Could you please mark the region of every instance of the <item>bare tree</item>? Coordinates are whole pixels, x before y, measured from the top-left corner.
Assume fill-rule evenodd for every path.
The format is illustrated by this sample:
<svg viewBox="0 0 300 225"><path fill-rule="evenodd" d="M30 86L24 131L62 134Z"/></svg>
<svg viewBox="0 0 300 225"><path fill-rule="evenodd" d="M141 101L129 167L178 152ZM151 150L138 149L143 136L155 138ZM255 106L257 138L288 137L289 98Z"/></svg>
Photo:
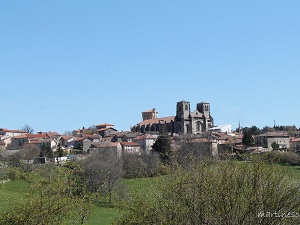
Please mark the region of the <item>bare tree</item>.
<svg viewBox="0 0 300 225"><path fill-rule="evenodd" d="M34 130L30 125L26 124L20 129L22 130L29 134L31 134L35 131Z"/></svg>
<svg viewBox="0 0 300 225"><path fill-rule="evenodd" d="M86 180L86 183L92 193L93 192L98 193L104 197L108 198L108 202L111 203L114 190L117 188L123 175L123 166L122 159L115 156L109 152L101 152L100 154L94 155L89 157L85 160L80 163L84 171L84 176Z"/></svg>
<svg viewBox="0 0 300 225"><path fill-rule="evenodd" d="M40 153L40 149L36 146L31 144L26 144L23 149L19 151L20 159L22 159L24 161L23 168L26 172L30 171L30 169L34 159L38 157Z"/></svg>

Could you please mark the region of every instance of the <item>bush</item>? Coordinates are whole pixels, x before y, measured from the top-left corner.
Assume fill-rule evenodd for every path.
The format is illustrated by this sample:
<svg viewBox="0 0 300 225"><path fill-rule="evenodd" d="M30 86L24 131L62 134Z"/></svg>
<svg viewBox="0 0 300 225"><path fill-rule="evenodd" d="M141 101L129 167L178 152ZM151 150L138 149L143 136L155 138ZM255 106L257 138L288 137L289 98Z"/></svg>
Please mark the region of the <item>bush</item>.
<svg viewBox="0 0 300 225"><path fill-rule="evenodd" d="M286 152L272 151L267 153L262 157L269 162L276 163L285 164L296 165L300 165L300 157L297 153L293 152Z"/></svg>
<svg viewBox="0 0 300 225"><path fill-rule="evenodd" d="M135 196L128 202L121 206L122 209L126 209L127 213L118 220L115 224L229 224L235 225L246 224L300 224L300 216L287 218L283 216L289 213L295 213L300 212L300 192L299 183L285 173L282 169L272 165L261 162L244 162L204 160L187 169L180 167L177 170L162 178L157 190L147 198L147 195L143 194Z"/></svg>

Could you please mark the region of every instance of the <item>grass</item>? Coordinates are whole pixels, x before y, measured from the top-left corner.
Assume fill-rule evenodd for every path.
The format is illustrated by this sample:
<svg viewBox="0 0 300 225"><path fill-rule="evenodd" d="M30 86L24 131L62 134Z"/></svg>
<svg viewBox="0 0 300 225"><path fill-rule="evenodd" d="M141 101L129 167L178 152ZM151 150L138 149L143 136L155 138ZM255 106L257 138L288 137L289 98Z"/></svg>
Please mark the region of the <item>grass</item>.
<svg viewBox="0 0 300 225"><path fill-rule="evenodd" d="M26 194L29 189L29 185L23 180L16 180L14 181L10 181L6 183L2 184L0 184L0 210L2 210L8 207L9 207L10 203L14 201L16 201L21 198Z"/></svg>
<svg viewBox="0 0 300 225"><path fill-rule="evenodd" d="M0 185L0 210L3 210L10 206L11 203L25 196L29 189L29 185L23 180L15 180ZM103 206L96 206L93 210L90 216L87 220L85 224L88 225L106 225L110 224L120 216L121 212L115 207L110 207L101 205ZM157 183L158 178L141 178L137 179L127 179L123 181L128 185L130 192L144 193L146 194L149 193L153 193L152 191L155 187Z"/></svg>
<svg viewBox="0 0 300 225"><path fill-rule="evenodd" d="M29 189L29 185L25 181L21 180L14 180L16 181L11 181L0 185L0 210L6 209L10 205L12 201L16 201L21 198L25 196ZM121 213L116 207L109 207L104 205L100 205L95 207L90 216L86 221L85 225L106 225L111 224L115 220L120 217ZM156 189L159 178L149 178L129 179L123 180L128 186L130 191L134 193L138 193L146 195L150 195L155 192L152 191ZM289 172L293 176L300 180L300 166L278 165Z"/></svg>

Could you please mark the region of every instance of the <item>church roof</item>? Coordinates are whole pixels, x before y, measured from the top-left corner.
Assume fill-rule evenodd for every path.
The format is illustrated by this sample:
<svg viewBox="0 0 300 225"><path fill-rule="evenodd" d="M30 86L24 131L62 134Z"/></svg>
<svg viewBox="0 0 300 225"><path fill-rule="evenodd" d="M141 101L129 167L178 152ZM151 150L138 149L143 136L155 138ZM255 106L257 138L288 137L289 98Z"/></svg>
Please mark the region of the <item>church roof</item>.
<svg viewBox="0 0 300 225"><path fill-rule="evenodd" d="M169 123L173 120L174 122L175 116L170 116L168 117L155 118L153 119L145 120L137 124L138 125L143 126L141 125L154 124L161 122L159 123Z"/></svg>

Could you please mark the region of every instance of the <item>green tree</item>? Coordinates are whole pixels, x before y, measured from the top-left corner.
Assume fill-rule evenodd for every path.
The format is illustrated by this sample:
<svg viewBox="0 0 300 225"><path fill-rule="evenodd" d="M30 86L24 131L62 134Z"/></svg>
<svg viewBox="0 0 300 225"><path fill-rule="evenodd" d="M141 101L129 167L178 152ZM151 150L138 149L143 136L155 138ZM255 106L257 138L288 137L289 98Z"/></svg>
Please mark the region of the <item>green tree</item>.
<svg viewBox="0 0 300 225"><path fill-rule="evenodd" d="M275 150L279 149L279 145L275 142L274 141L271 145L272 149Z"/></svg>
<svg viewBox="0 0 300 225"><path fill-rule="evenodd" d="M254 139L251 133L249 132L244 132L244 135L242 139L242 143L246 146L249 147L254 145Z"/></svg>
<svg viewBox="0 0 300 225"><path fill-rule="evenodd" d="M161 133L158 137L154 144L153 143L152 149L157 152L159 153L160 157L161 158L163 163L170 163L171 161L172 156L171 147L171 140L168 134L164 133Z"/></svg>
<svg viewBox="0 0 300 225"><path fill-rule="evenodd" d="M280 167L260 162L242 163L238 163L234 161L224 161L204 160L186 169L179 167L168 175L157 180L158 184L152 193L142 194L137 194L126 203L121 206L128 212L117 221L118 225L145 224L195 224L246 225L250 224L254 225L265 224L300 224L300 217L293 217L275 216L290 213L297 213L300 209L300 188L298 180L296 180ZM273 216L268 216L269 211Z"/></svg>
<svg viewBox="0 0 300 225"><path fill-rule="evenodd" d="M93 196L86 193L86 187L70 169L62 167L50 167L46 166L37 172L28 174L25 175L25 179L30 183L31 187L30 191L26 197L22 198L18 201L12 202L10 207L0 213L0 224L3 225L11 224L18 225L25 225L29 224L34 225L46 225L69 224L83 223L85 219L91 211L92 207Z"/></svg>

